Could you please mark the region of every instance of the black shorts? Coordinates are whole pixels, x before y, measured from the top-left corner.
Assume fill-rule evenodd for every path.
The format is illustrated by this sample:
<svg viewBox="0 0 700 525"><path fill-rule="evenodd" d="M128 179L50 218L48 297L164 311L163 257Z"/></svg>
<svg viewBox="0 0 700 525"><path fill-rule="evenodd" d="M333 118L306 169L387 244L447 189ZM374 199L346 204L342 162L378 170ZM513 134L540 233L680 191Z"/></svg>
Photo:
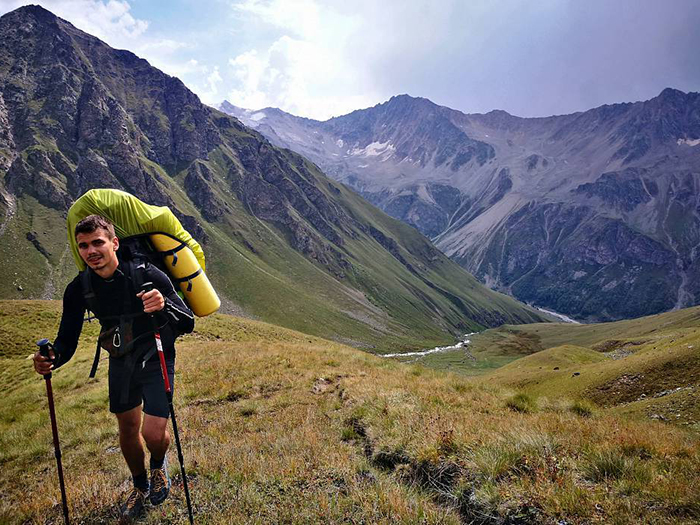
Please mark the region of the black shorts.
<svg viewBox="0 0 700 525"><path fill-rule="evenodd" d="M169 414L169 407L158 355L156 354L149 359L143 368L140 358L134 365L133 369L129 370L128 355L123 358L110 358L108 375L110 412L118 414L132 409L138 406L143 402L143 409L144 413L155 416L167 418ZM166 359L166 363L171 389L174 389L174 358Z"/></svg>

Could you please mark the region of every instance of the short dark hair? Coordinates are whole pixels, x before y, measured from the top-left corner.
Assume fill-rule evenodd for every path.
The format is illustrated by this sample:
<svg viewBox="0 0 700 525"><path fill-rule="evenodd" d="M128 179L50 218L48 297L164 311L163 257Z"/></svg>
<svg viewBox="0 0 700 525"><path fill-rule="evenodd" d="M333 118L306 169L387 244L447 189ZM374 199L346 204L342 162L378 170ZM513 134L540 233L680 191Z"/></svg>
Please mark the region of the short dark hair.
<svg viewBox="0 0 700 525"><path fill-rule="evenodd" d="M94 232L98 229L102 229L106 231L109 239L111 240L116 236L113 224L107 219L99 215L89 215L81 220L76 226L74 233L76 237L80 233L84 233L88 234Z"/></svg>

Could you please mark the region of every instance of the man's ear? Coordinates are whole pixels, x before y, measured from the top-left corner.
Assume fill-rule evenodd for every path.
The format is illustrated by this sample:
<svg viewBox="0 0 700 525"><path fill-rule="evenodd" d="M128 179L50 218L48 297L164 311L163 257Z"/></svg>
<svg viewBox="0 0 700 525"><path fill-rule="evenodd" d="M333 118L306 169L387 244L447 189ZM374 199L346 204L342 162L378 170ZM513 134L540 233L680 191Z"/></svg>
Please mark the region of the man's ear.
<svg viewBox="0 0 700 525"><path fill-rule="evenodd" d="M118 237L115 236L113 239L113 245L114 251L117 251L119 248L119 241Z"/></svg>

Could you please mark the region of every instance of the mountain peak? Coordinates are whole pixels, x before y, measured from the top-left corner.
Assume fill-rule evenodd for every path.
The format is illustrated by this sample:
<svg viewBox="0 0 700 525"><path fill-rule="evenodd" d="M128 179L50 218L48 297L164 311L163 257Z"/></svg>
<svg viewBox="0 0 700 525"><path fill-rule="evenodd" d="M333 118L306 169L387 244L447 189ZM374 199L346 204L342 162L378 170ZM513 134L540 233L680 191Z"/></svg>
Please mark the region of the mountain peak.
<svg viewBox="0 0 700 525"><path fill-rule="evenodd" d="M667 86L659 95L659 97L673 97L684 96L687 94L686 93L680 90L674 88L668 87Z"/></svg>
<svg viewBox="0 0 700 525"><path fill-rule="evenodd" d="M240 108L234 105L230 102L227 100L223 100L220 104L214 106L221 111L225 112L230 111L243 111L243 108Z"/></svg>
<svg viewBox="0 0 700 525"><path fill-rule="evenodd" d="M659 101L673 104L677 103L681 103L686 98L688 94L682 91L673 88L667 87L656 97Z"/></svg>
<svg viewBox="0 0 700 525"><path fill-rule="evenodd" d="M391 97L385 104L389 104L412 105L410 106L421 105L432 106L436 107L437 105L428 99L421 97L414 97L410 95L406 94L400 94Z"/></svg>
<svg viewBox="0 0 700 525"><path fill-rule="evenodd" d="M26 5L5 14L2 18L10 16L31 16L42 22L55 22L58 18L55 14L39 5Z"/></svg>

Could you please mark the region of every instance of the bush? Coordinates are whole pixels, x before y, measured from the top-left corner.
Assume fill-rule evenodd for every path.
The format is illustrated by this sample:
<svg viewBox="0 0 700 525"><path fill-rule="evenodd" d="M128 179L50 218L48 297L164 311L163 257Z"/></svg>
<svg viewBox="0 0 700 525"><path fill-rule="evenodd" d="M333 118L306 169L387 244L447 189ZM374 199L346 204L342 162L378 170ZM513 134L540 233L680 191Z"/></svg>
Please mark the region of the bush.
<svg viewBox="0 0 700 525"><path fill-rule="evenodd" d="M606 480L614 480L623 478L633 476L636 468L636 460L625 456L612 450L596 451L589 454L583 469L585 478L595 482L600 482Z"/></svg>
<svg viewBox="0 0 700 525"><path fill-rule="evenodd" d="M473 456L473 460L477 468L485 479L491 481L496 481L504 477L509 474L518 472L522 466L524 457L522 453L515 448L503 445L492 445L483 447L477 450Z"/></svg>
<svg viewBox="0 0 700 525"><path fill-rule="evenodd" d="M537 406L535 400L528 395L523 393L519 393L511 398L506 402L506 406L512 410L523 413L531 413L537 410Z"/></svg>
<svg viewBox="0 0 700 525"><path fill-rule="evenodd" d="M595 408L593 404L587 401L583 400L576 400L570 407L570 411L575 414L581 417L591 417L594 413Z"/></svg>

